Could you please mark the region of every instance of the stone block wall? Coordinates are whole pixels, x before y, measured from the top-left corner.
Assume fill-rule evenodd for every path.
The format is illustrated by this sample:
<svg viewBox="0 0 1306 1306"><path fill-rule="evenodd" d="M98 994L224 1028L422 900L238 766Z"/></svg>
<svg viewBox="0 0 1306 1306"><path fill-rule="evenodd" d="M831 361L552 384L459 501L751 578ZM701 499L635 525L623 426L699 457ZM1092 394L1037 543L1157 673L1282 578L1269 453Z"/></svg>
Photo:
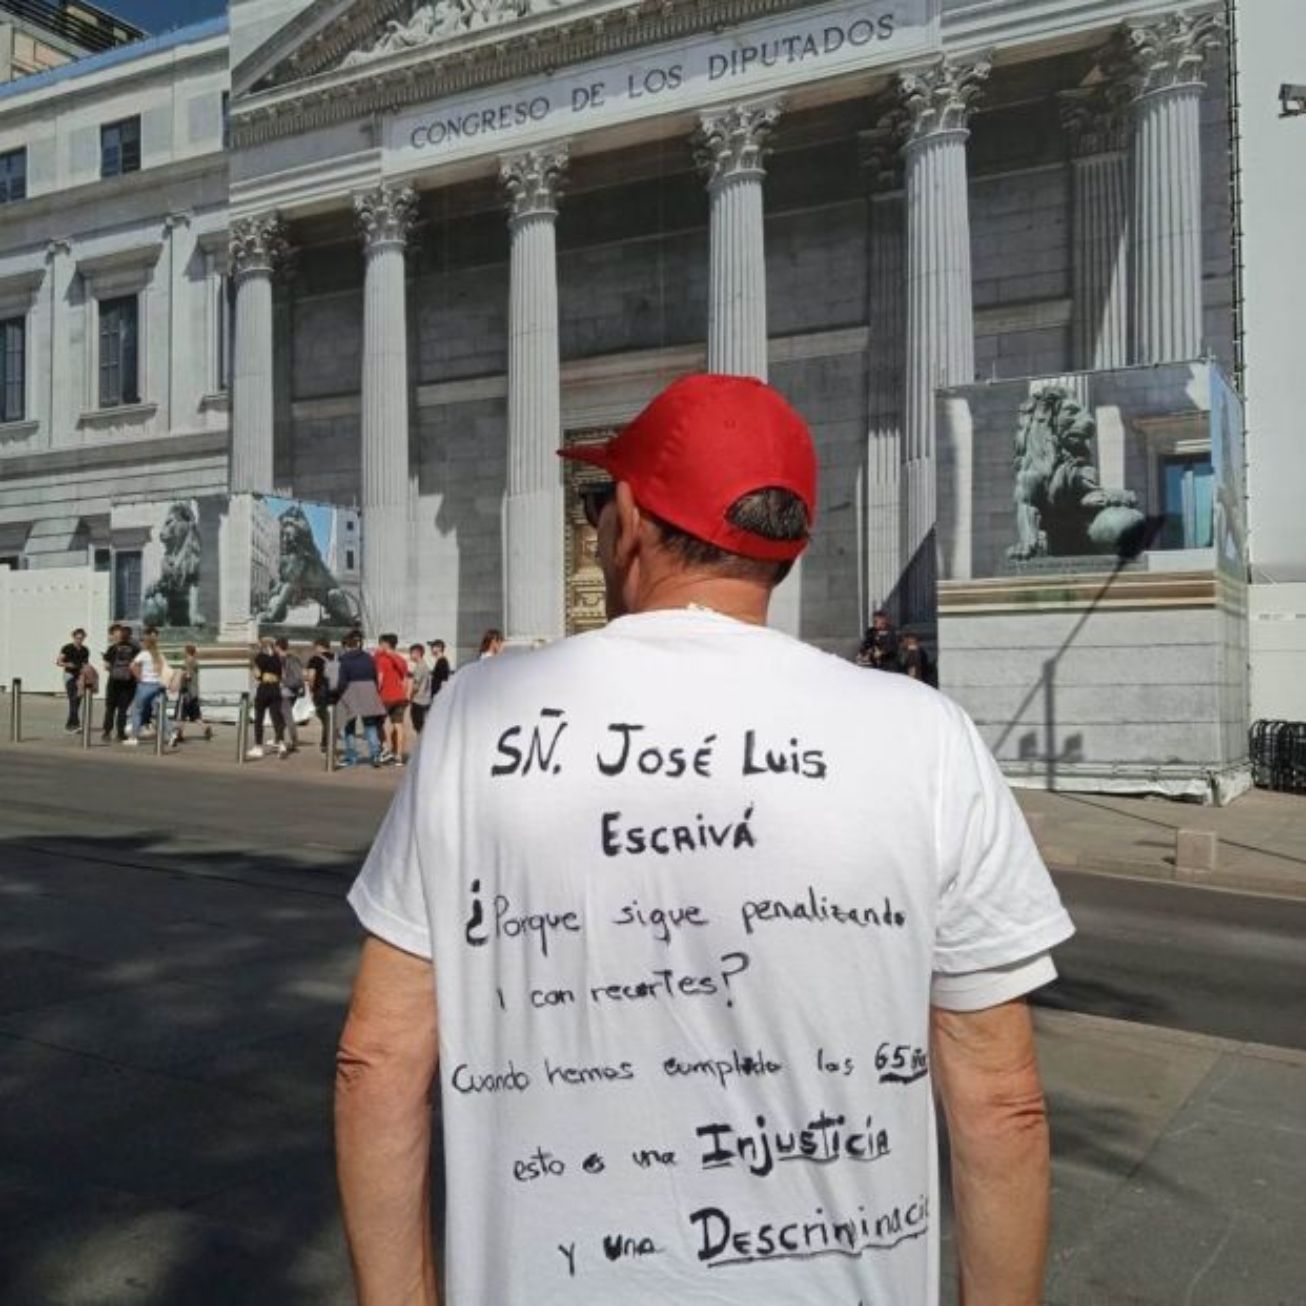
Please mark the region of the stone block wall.
<svg viewBox="0 0 1306 1306"><path fill-rule="evenodd" d="M411 553L413 635L424 639L443 638L464 660L474 652L485 629L502 624L502 501L506 485L506 400L497 397L422 408L416 414L418 470Z"/></svg>
<svg viewBox="0 0 1306 1306"><path fill-rule="evenodd" d="M859 512L864 474L868 384L866 355L860 352L775 365L771 380L810 421L818 452L820 475L816 531L800 565L800 629L802 637L836 652L854 652L863 628L863 525Z"/></svg>
<svg viewBox="0 0 1306 1306"><path fill-rule="evenodd" d="M1038 773L1048 769L1073 771L1073 765L1196 768L1222 766L1242 755L1227 753L1221 729L1222 639L1219 616L1214 608L1166 608L1132 610L1052 611L940 616L940 685L972 715L984 739L1001 762Z"/></svg>

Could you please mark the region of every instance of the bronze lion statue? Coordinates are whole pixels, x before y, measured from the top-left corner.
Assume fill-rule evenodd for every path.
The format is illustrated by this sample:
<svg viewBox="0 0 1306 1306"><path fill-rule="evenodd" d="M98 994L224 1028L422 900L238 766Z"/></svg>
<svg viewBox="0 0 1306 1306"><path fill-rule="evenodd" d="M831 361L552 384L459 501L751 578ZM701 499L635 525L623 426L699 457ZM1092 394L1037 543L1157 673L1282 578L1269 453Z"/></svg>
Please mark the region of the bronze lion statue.
<svg viewBox="0 0 1306 1306"><path fill-rule="evenodd" d="M292 505L279 519L280 559L278 569L278 583L260 616L260 621L272 624L284 623L291 609L307 603L316 603L321 609L320 626L353 626L359 624L360 616L356 603L340 585L321 557L308 518L298 505Z"/></svg>
<svg viewBox="0 0 1306 1306"><path fill-rule="evenodd" d="M1094 462L1095 421L1064 386L1048 385L1037 392L1021 406L1015 441L1015 504L1017 541L1006 550L1009 558L1019 561L1040 557L1115 553L1129 558L1141 549L1146 531L1146 518L1136 507L1137 497L1132 491L1103 489Z"/></svg>
<svg viewBox="0 0 1306 1306"><path fill-rule="evenodd" d="M146 591L142 604L142 619L145 624L160 627L190 627L204 624L198 610L197 592L201 557L199 526L194 510L185 502L171 504L159 535L164 551L161 575Z"/></svg>

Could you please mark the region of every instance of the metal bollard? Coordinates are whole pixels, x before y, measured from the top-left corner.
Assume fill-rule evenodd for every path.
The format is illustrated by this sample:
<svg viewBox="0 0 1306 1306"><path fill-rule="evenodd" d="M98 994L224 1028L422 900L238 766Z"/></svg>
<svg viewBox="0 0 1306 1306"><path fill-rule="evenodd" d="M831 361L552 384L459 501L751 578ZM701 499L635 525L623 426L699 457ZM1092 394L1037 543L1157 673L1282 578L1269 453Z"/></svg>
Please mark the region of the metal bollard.
<svg viewBox="0 0 1306 1306"><path fill-rule="evenodd" d="M329 706L328 713L326 747L324 756L326 772L331 773L336 769L337 728L338 724L338 705L333 703Z"/></svg>
<svg viewBox="0 0 1306 1306"><path fill-rule="evenodd" d="M245 764L245 759L249 722L250 700L250 693L246 691L241 694L236 731L236 760L238 764Z"/></svg>
<svg viewBox="0 0 1306 1306"><path fill-rule="evenodd" d="M154 751L156 756L162 756L165 746L165 739L168 724L167 695L166 689L156 697L154 706L155 710L155 730Z"/></svg>
<svg viewBox="0 0 1306 1306"><path fill-rule="evenodd" d="M14 678L11 683L10 690L10 713L9 740L12 744L21 742L22 734L22 678Z"/></svg>
<svg viewBox="0 0 1306 1306"><path fill-rule="evenodd" d="M93 721L95 693L90 687L84 687L82 695L81 706L82 715L81 722L81 747L85 750L90 749L93 731Z"/></svg>

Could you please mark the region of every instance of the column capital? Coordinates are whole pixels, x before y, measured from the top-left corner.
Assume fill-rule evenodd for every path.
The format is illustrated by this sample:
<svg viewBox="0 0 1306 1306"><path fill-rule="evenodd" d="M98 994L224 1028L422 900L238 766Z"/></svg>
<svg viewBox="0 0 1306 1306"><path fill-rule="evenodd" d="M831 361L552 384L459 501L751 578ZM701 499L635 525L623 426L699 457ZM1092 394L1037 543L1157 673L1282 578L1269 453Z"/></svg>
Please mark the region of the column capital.
<svg viewBox="0 0 1306 1306"><path fill-rule="evenodd" d="M507 198L510 227L534 216L556 217L569 155L566 144L556 144L503 157L500 162L499 178Z"/></svg>
<svg viewBox="0 0 1306 1306"><path fill-rule="evenodd" d="M931 64L900 73L897 79L897 94L903 112L902 119L903 146L907 148L938 135L966 130L973 102L980 93L991 72L991 63L985 56L968 62L955 61L943 56Z"/></svg>
<svg viewBox="0 0 1306 1306"><path fill-rule="evenodd" d="M72 250L71 240L66 238L51 238L46 244L44 257L47 262L52 262L57 258L71 256Z"/></svg>
<svg viewBox="0 0 1306 1306"><path fill-rule="evenodd" d="M289 252L284 222L279 214L273 213L235 220L231 225L229 245L231 273L238 279L251 274L271 275L285 260Z"/></svg>
<svg viewBox="0 0 1306 1306"><path fill-rule="evenodd" d="M1120 69L1136 99L1154 93L1203 85L1208 52L1224 44L1225 22L1221 14L1180 12L1166 15L1154 22L1129 22L1122 27Z"/></svg>
<svg viewBox="0 0 1306 1306"><path fill-rule="evenodd" d="M371 190L353 195L353 209L365 249L369 252L377 248L389 246L405 246L415 224L418 196L413 186L407 184L397 185L384 183Z"/></svg>
<svg viewBox="0 0 1306 1306"><path fill-rule="evenodd" d="M779 118L782 106L778 99L746 104L736 104L721 110L701 113L693 139L697 165L707 176L709 190L731 181L746 178L759 180L765 176L763 161L766 140Z"/></svg>
<svg viewBox="0 0 1306 1306"><path fill-rule="evenodd" d="M1062 127L1070 143L1072 157L1076 159L1123 152L1126 147L1127 133L1127 118L1118 86L1104 85L1063 91L1057 98Z"/></svg>
<svg viewBox="0 0 1306 1306"><path fill-rule="evenodd" d="M903 163L901 151L901 125L898 114L891 112L881 117L875 126L857 133L858 158L869 193L873 199L901 190L903 185Z"/></svg>

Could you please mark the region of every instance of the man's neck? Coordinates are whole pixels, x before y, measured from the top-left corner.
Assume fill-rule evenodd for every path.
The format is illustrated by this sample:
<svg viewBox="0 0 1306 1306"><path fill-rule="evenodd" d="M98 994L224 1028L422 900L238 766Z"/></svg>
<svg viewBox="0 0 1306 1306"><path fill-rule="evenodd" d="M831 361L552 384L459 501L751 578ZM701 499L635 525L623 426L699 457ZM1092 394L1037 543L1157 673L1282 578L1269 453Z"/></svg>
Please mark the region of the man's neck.
<svg viewBox="0 0 1306 1306"><path fill-rule="evenodd" d="M769 591L754 582L725 577L678 572L658 578L651 583L632 608L634 612L695 608L703 608L732 619L756 625L766 625Z"/></svg>

